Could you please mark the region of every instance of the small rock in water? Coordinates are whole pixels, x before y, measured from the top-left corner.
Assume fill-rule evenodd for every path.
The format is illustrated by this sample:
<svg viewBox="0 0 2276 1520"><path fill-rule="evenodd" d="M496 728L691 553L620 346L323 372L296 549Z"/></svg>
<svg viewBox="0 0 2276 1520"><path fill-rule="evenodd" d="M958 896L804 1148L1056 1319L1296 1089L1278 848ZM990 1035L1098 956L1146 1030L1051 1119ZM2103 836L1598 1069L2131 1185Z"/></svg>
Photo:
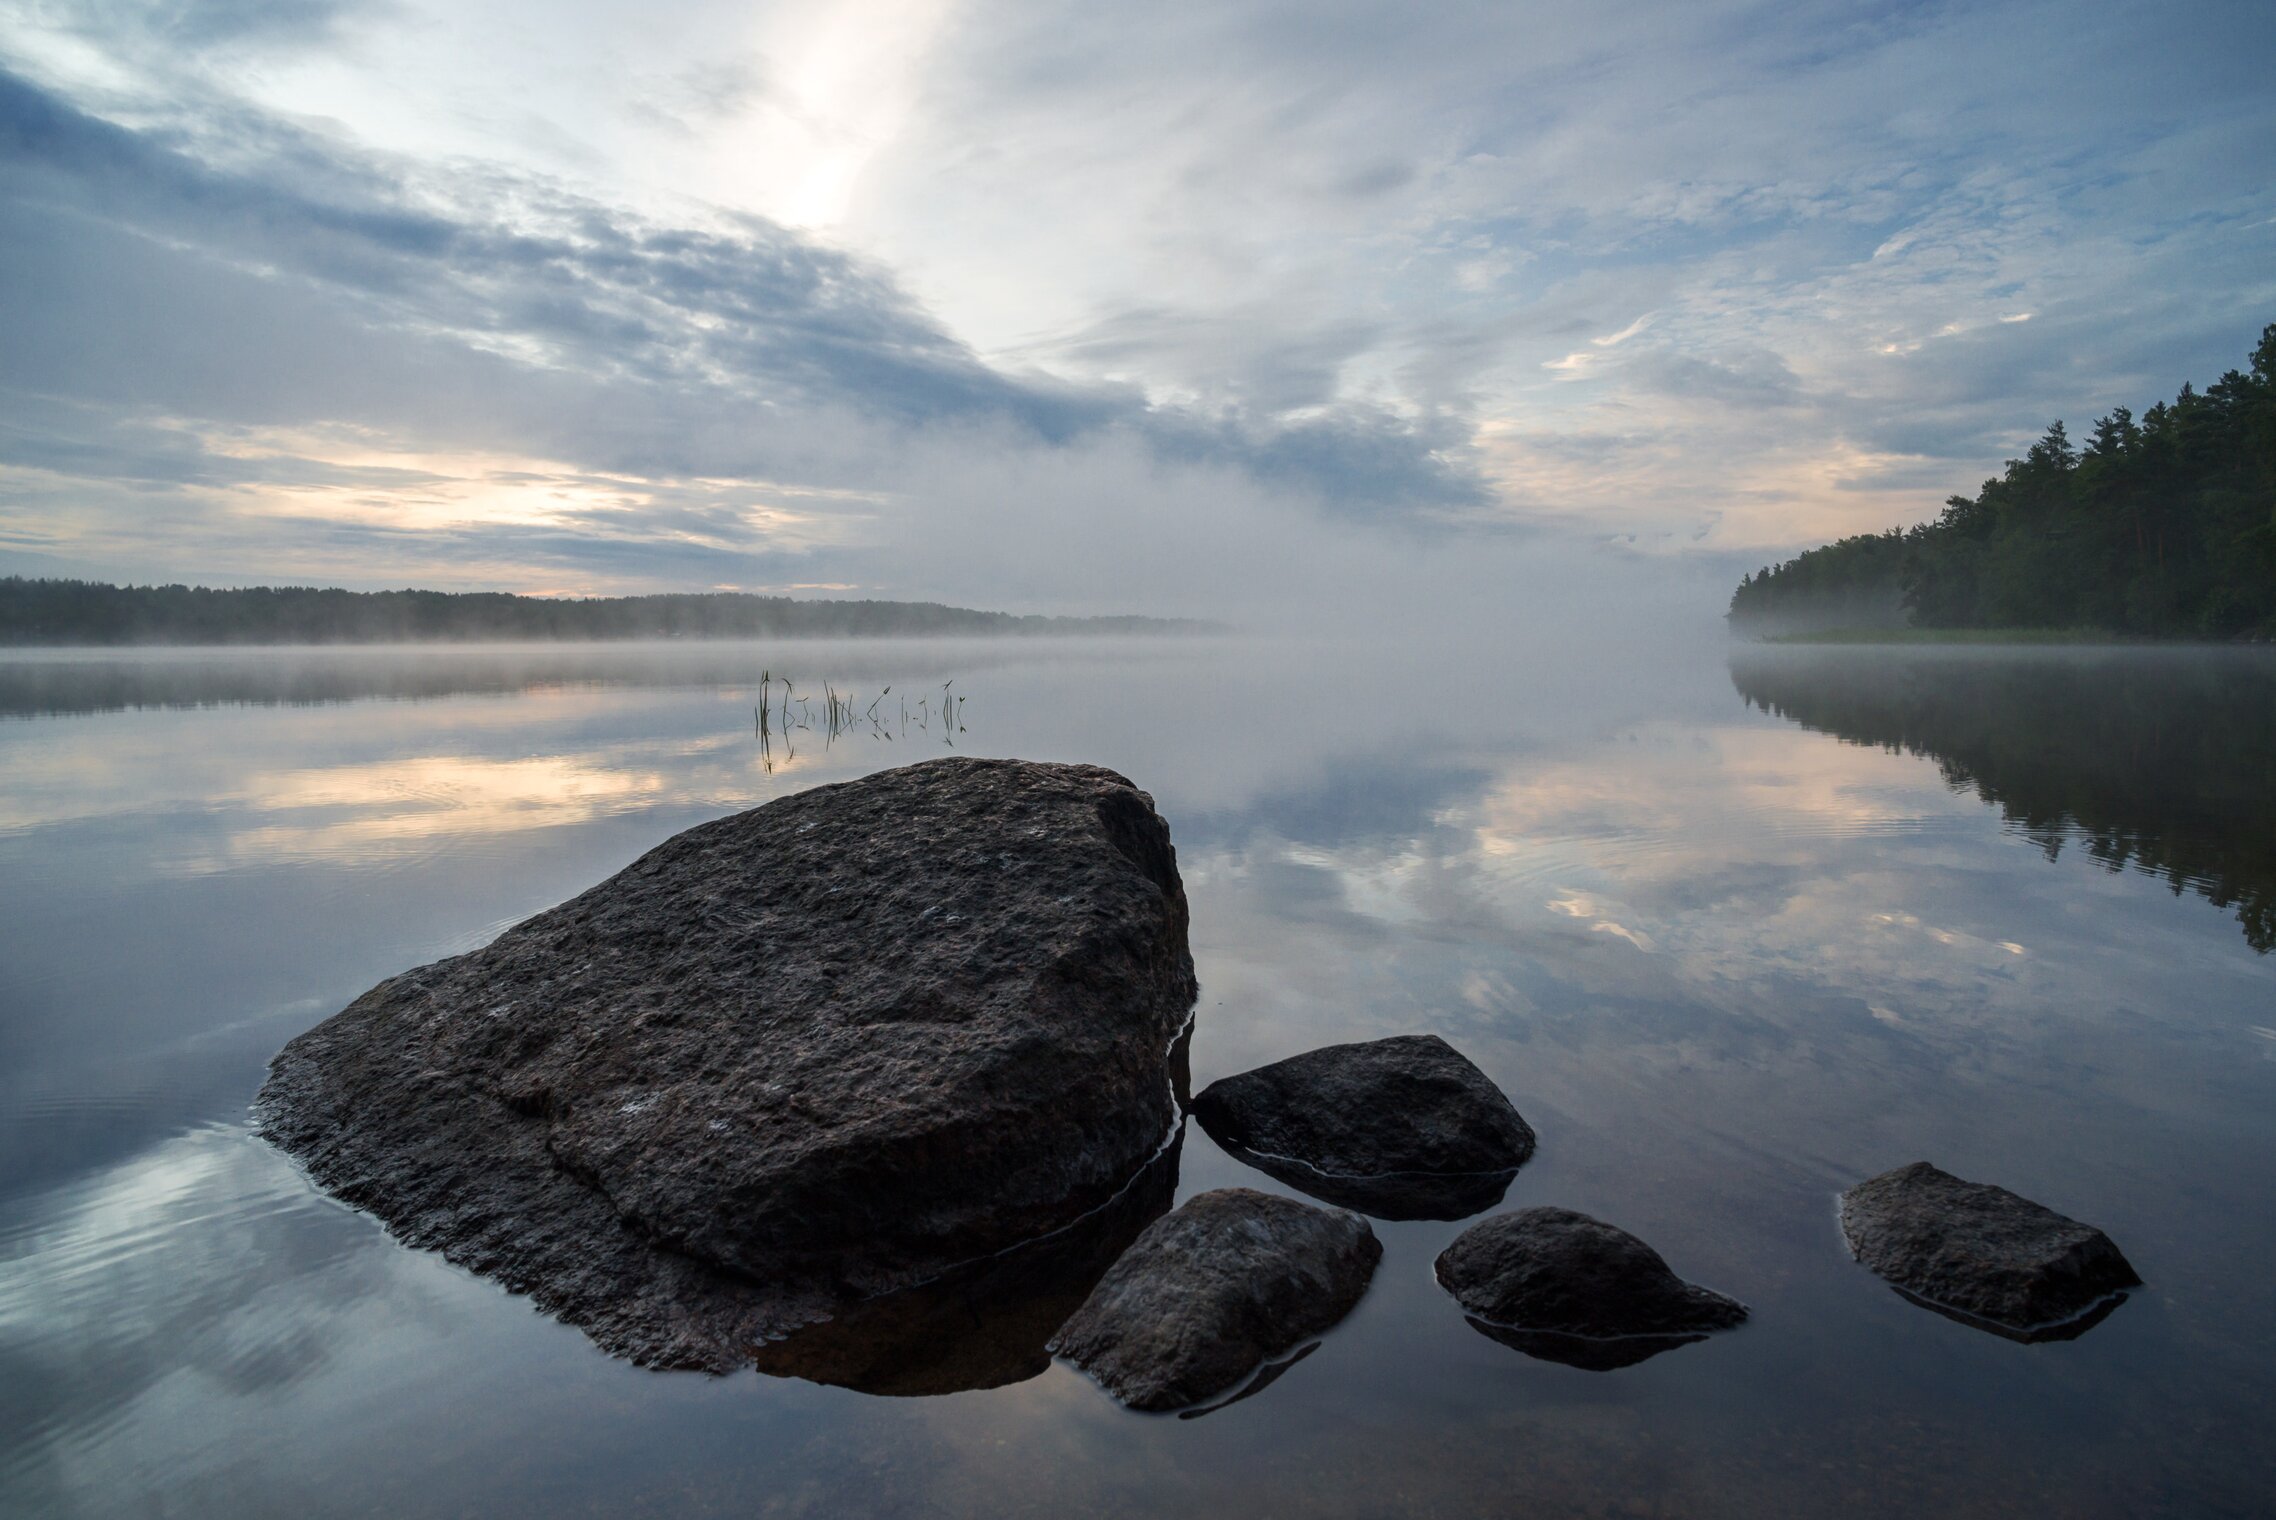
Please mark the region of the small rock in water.
<svg viewBox="0 0 2276 1520"><path fill-rule="evenodd" d="M1618 1228L1566 1208L1536 1207L1493 1216L1464 1231L1436 1260L1438 1282L1469 1312L1474 1329L1532 1355L1596 1371L1625 1366L1744 1322L1748 1309L1729 1297L1679 1279L1651 1246Z"/></svg>
<svg viewBox="0 0 2276 1520"><path fill-rule="evenodd" d="M1194 982L1184 896L1167 827L1143 791L1099 767L952 758L813 789L679 833L598 887L510 929L485 948L392 977L279 1052L259 1100L263 1132L341 1199L373 1212L398 1236L522 1291L614 1352L645 1363L718 1369L793 1356L776 1338L868 1298L917 1286L1085 1218L1122 1193L1174 1132Z"/></svg>
<svg viewBox="0 0 2276 1520"><path fill-rule="evenodd" d="M2141 1279L2105 1233L1996 1186L1966 1182L1921 1161L1862 1182L1841 1195L1842 1231L1856 1258L1914 1302L1980 1328L2024 1342L2074 1338L2106 1316Z"/></svg>
<svg viewBox="0 0 2276 1520"><path fill-rule="evenodd" d="M1242 1160L1287 1184L1329 1202L1388 1219L1458 1219L1498 1204L1517 1168L1533 1154L1535 1134L1490 1078L1439 1037L1416 1035L1324 1047L1212 1083L1194 1101L1195 1116L1214 1140Z"/></svg>
<svg viewBox="0 0 2276 1520"><path fill-rule="evenodd" d="M1339 1323L1365 1293L1382 1248L1362 1217L1237 1187L1199 1194L1146 1229L1055 1336L1050 1348L1090 1372L1114 1397L1135 1410L1162 1411L1190 1406L1228 1391L1255 1370Z"/></svg>

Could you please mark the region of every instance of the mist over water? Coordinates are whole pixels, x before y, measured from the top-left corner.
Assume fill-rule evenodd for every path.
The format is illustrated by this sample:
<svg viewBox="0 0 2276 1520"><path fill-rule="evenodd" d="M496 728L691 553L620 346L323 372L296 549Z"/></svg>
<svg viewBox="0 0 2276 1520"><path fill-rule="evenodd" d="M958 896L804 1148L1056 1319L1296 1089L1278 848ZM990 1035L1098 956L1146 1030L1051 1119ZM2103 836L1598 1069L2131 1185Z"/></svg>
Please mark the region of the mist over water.
<svg viewBox="0 0 2276 1520"><path fill-rule="evenodd" d="M1252 635L1202 639L61 653L0 658L0 1510L37 1514L1011 1513L1442 1512L2253 1514L2276 1481L2275 1307L2260 1283L2276 1234L2276 962L2263 953L2275 667L2264 653L1730 650L1681 570L1593 571L1594 557L1503 584L1490 627L1472 613L1495 562L1338 586L1342 599L1261 594ZM1195 1084L1334 1040L1436 1031L1481 1064L1541 1135L1503 1206L1561 1203L1636 1231L1684 1275L1748 1302L1747 1327L1607 1373L1535 1359L1473 1331L1428 1270L1461 1223L1378 1223L1386 1260L1357 1313L1266 1388L1196 1421L1131 1416L1071 1369L1026 1358L1021 1293L1045 1302L1096 1253L1070 1249L982 1306L990 1340L935 1359L903 1398L874 1345L950 1335L923 1305L867 1342L786 1349L776 1377L648 1374L322 1196L246 1129L246 1107L275 1048L394 971L478 945L698 820L954 747L960 753L1101 762L1154 793L1190 892L1199 976ZM2076 1342L2022 1347L1921 1311L1849 1261L1833 1222L1838 1188L1913 1159L2010 1187L2111 1232L2149 1284ZM752 721L762 673L806 691L963 695L962 729L805 730L763 756ZM1227 1184L1286 1191L1189 1128L1174 1164L1176 1197Z"/></svg>

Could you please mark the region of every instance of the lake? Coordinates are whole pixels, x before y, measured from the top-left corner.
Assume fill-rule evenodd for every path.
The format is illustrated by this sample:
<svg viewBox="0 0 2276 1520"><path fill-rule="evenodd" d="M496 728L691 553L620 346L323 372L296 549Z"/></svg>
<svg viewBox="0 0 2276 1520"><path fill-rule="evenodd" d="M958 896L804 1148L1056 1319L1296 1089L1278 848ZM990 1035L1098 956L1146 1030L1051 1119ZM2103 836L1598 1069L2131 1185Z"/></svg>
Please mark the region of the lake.
<svg viewBox="0 0 2276 1520"><path fill-rule="evenodd" d="M2021 1515L2264 1514L2276 1476L2276 656L2260 651L1640 647L1575 634L1559 648L1200 639L279 651L47 652L0 656L0 1511L12 1515ZM1749 1303L1747 1326L1609 1373L1534 1359L1473 1331L1429 1269L1462 1223L1376 1223L1386 1256L1360 1308L1267 1389L1196 1420L1129 1414L1064 1363L998 1386L899 1398L800 1377L646 1372L320 1194L248 1129L247 1109L275 1049L392 972L477 946L699 820L945 750L1109 764L1153 793L1179 849L1202 991L1193 1048L1195 1085L1327 1042L1437 1031L1494 1077L1541 1136L1503 1205L1565 1204L1637 1232L1682 1275ZM1834 1220L1841 1187L1919 1158L2105 1227L2148 1284L2077 1340L2020 1345L1914 1307L1849 1259ZM1233 1184L1287 1192L1186 1130L1175 1196ZM813 697L813 729L755 734L761 675ZM865 719L833 737L820 719L825 681Z"/></svg>

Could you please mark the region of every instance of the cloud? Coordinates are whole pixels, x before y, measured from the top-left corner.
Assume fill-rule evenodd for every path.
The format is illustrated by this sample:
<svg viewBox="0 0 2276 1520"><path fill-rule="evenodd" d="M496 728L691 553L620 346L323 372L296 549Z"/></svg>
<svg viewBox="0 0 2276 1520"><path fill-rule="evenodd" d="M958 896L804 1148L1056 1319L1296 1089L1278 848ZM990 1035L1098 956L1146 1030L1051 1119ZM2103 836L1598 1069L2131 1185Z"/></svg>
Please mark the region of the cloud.
<svg viewBox="0 0 2276 1520"><path fill-rule="evenodd" d="M69 8L0 0L0 276L19 297L0 306L0 539L24 554L219 563L257 544L330 573L354 537L398 558L460 532L610 574L924 581L937 546L993 522L975 480L1056 480L1064 516L1117 511L1136 519L990 542L946 595L984 600L1041 541L1125 546L1174 530L1245 548L1252 581L1285 568L1258 529L1278 524L1319 569L1448 534L1499 555L1512 532L1694 552L1773 550L1932 513L2050 421L2147 401L2235 362L2276 305L2276 246L2253 167L2276 115L2255 68L2276 21L2232 7L2190 4L2153 24L2122 7L2009 0L1979 8L1614 4L1572 11L1174 0L1141 13L1091 7L666 0L636 27L521 0L486 7L119 3ZM1066 584L1113 584L1092 565L1066 564ZM1205 511L1132 490L1204 494ZM451 563L504 564L452 541Z"/></svg>
<svg viewBox="0 0 2276 1520"><path fill-rule="evenodd" d="M854 226L927 285L955 292L939 309L982 349L1017 331L1025 355L1078 375L1105 361L1078 338L1033 343L1037 307L1068 313L1048 330L1084 334L1082 315L1137 291L1165 314L1151 375L1244 374L1246 360L1363 333L1363 348L1338 347L1333 384L1379 405L1417 405L1486 429L1632 432L1647 417L1671 439L1670 469L1605 490L1583 477L1546 482L1507 508L1601 518L1611 527L1687 531L1704 496L1758 495L1765 433L1800 470L1779 486L1801 510L1724 516L1722 530L1794 543L1859 510L1825 483L1893 440L1963 464L1910 506L1917 517L1995 465L2008 433L2046 414L2127 400L2151 350L2192 349L2199 374L2230 364L2269 313L2268 239L2239 238L2266 210L2230 130L2276 128L2276 110L2232 50L2273 40L2270 19L2211 4L2154 22L2118 7L1897 7L1614 4L1565 13L1491 6L1394 17L1375 7L1169 4L1137 14L986 8L951 39L921 121L882 162ZM2080 349L2036 348L1986 382L1968 348L1931 346L1923 362L1893 367L1873 356L1954 322L1972 326L2066 302L2112 319ZM1364 210L1318 193L1379 162L1408 168ZM1023 238L1017 228L1036 206L1051 208L1052 235ZM2179 287L2207 298L2190 314L2156 296ZM1116 374L1146 385L1150 369L1116 353ZM1657 362L1606 362L1652 342Z"/></svg>
<svg viewBox="0 0 2276 1520"><path fill-rule="evenodd" d="M265 534L289 531L324 565L409 546L461 563L579 564L598 577L671 578L716 554L705 574L779 579L787 557L851 548L883 499L908 497L917 460L939 459L949 433L986 450L1056 450L1115 433L1161 460L1261 479L1337 512L1396 516L1480 499L1453 455L1460 438L1381 411L1342 405L1285 423L1276 407L1155 407L1130 388L1003 373L947 333L874 264L746 214L723 214L705 226L661 226L530 178L491 171L437 187L269 119L248 119L229 135L251 166L219 167L162 139L93 117L19 78L0 76L0 266L12 288L42 293L0 314L0 383L22 402L0 439L22 544L65 493L79 504L50 547L100 554L146 530L150 490L171 487L170 516L212 518L195 553L211 561ZM784 491L808 493L802 511L783 508Z"/></svg>
<svg viewBox="0 0 2276 1520"><path fill-rule="evenodd" d="M1625 327L1614 333L1590 339L1591 343L1600 348L1613 347L1625 342L1643 331L1651 321L1650 313L1637 318Z"/></svg>
<svg viewBox="0 0 2276 1520"><path fill-rule="evenodd" d="M1657 394L1719 402L1742 407L1787 407L1800 401L1799 380L1783 358L1768 349L1742 348L1720 354L1696 355L1661 349L1639 356L1628 368L1639 387Z"/></svg>
<svg viewBox="0 0 2276 1520"><path fill-rule="evenodd" d="M168 48L304 47L333 39L352 21L382 19L395 8L384 2L373 4L358 0L96 0L71 7L70 30L109 45L130 39Z"/></svg>

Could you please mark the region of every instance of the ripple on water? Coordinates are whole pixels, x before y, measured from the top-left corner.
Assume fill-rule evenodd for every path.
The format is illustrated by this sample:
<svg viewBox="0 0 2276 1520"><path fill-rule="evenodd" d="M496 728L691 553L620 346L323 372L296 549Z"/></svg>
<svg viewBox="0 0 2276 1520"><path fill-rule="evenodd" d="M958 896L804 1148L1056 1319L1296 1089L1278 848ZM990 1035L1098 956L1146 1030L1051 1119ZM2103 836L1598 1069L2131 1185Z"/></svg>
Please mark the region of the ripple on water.
<svg viewBox="0 0 2276 1520"><path fill-rule="evenodd" d="M122 1162L18 1203L0 1223L0 1362L8 1369L0 1406L15 1416L0 1433L0 1479L8 1492L38 1491L37 1473L126 1459L111 1446L140 1400L188 1366L221 1391L240 1393L288 1388L325 1360L326 1331L297 1296L290 1312L263 1312L263 1300L280 1281L317 1273L353 1279L335 1270L372 1242L344 1211L317 1196L293 1168L241 1125L208 1123L177 1134Z"/></svg>

